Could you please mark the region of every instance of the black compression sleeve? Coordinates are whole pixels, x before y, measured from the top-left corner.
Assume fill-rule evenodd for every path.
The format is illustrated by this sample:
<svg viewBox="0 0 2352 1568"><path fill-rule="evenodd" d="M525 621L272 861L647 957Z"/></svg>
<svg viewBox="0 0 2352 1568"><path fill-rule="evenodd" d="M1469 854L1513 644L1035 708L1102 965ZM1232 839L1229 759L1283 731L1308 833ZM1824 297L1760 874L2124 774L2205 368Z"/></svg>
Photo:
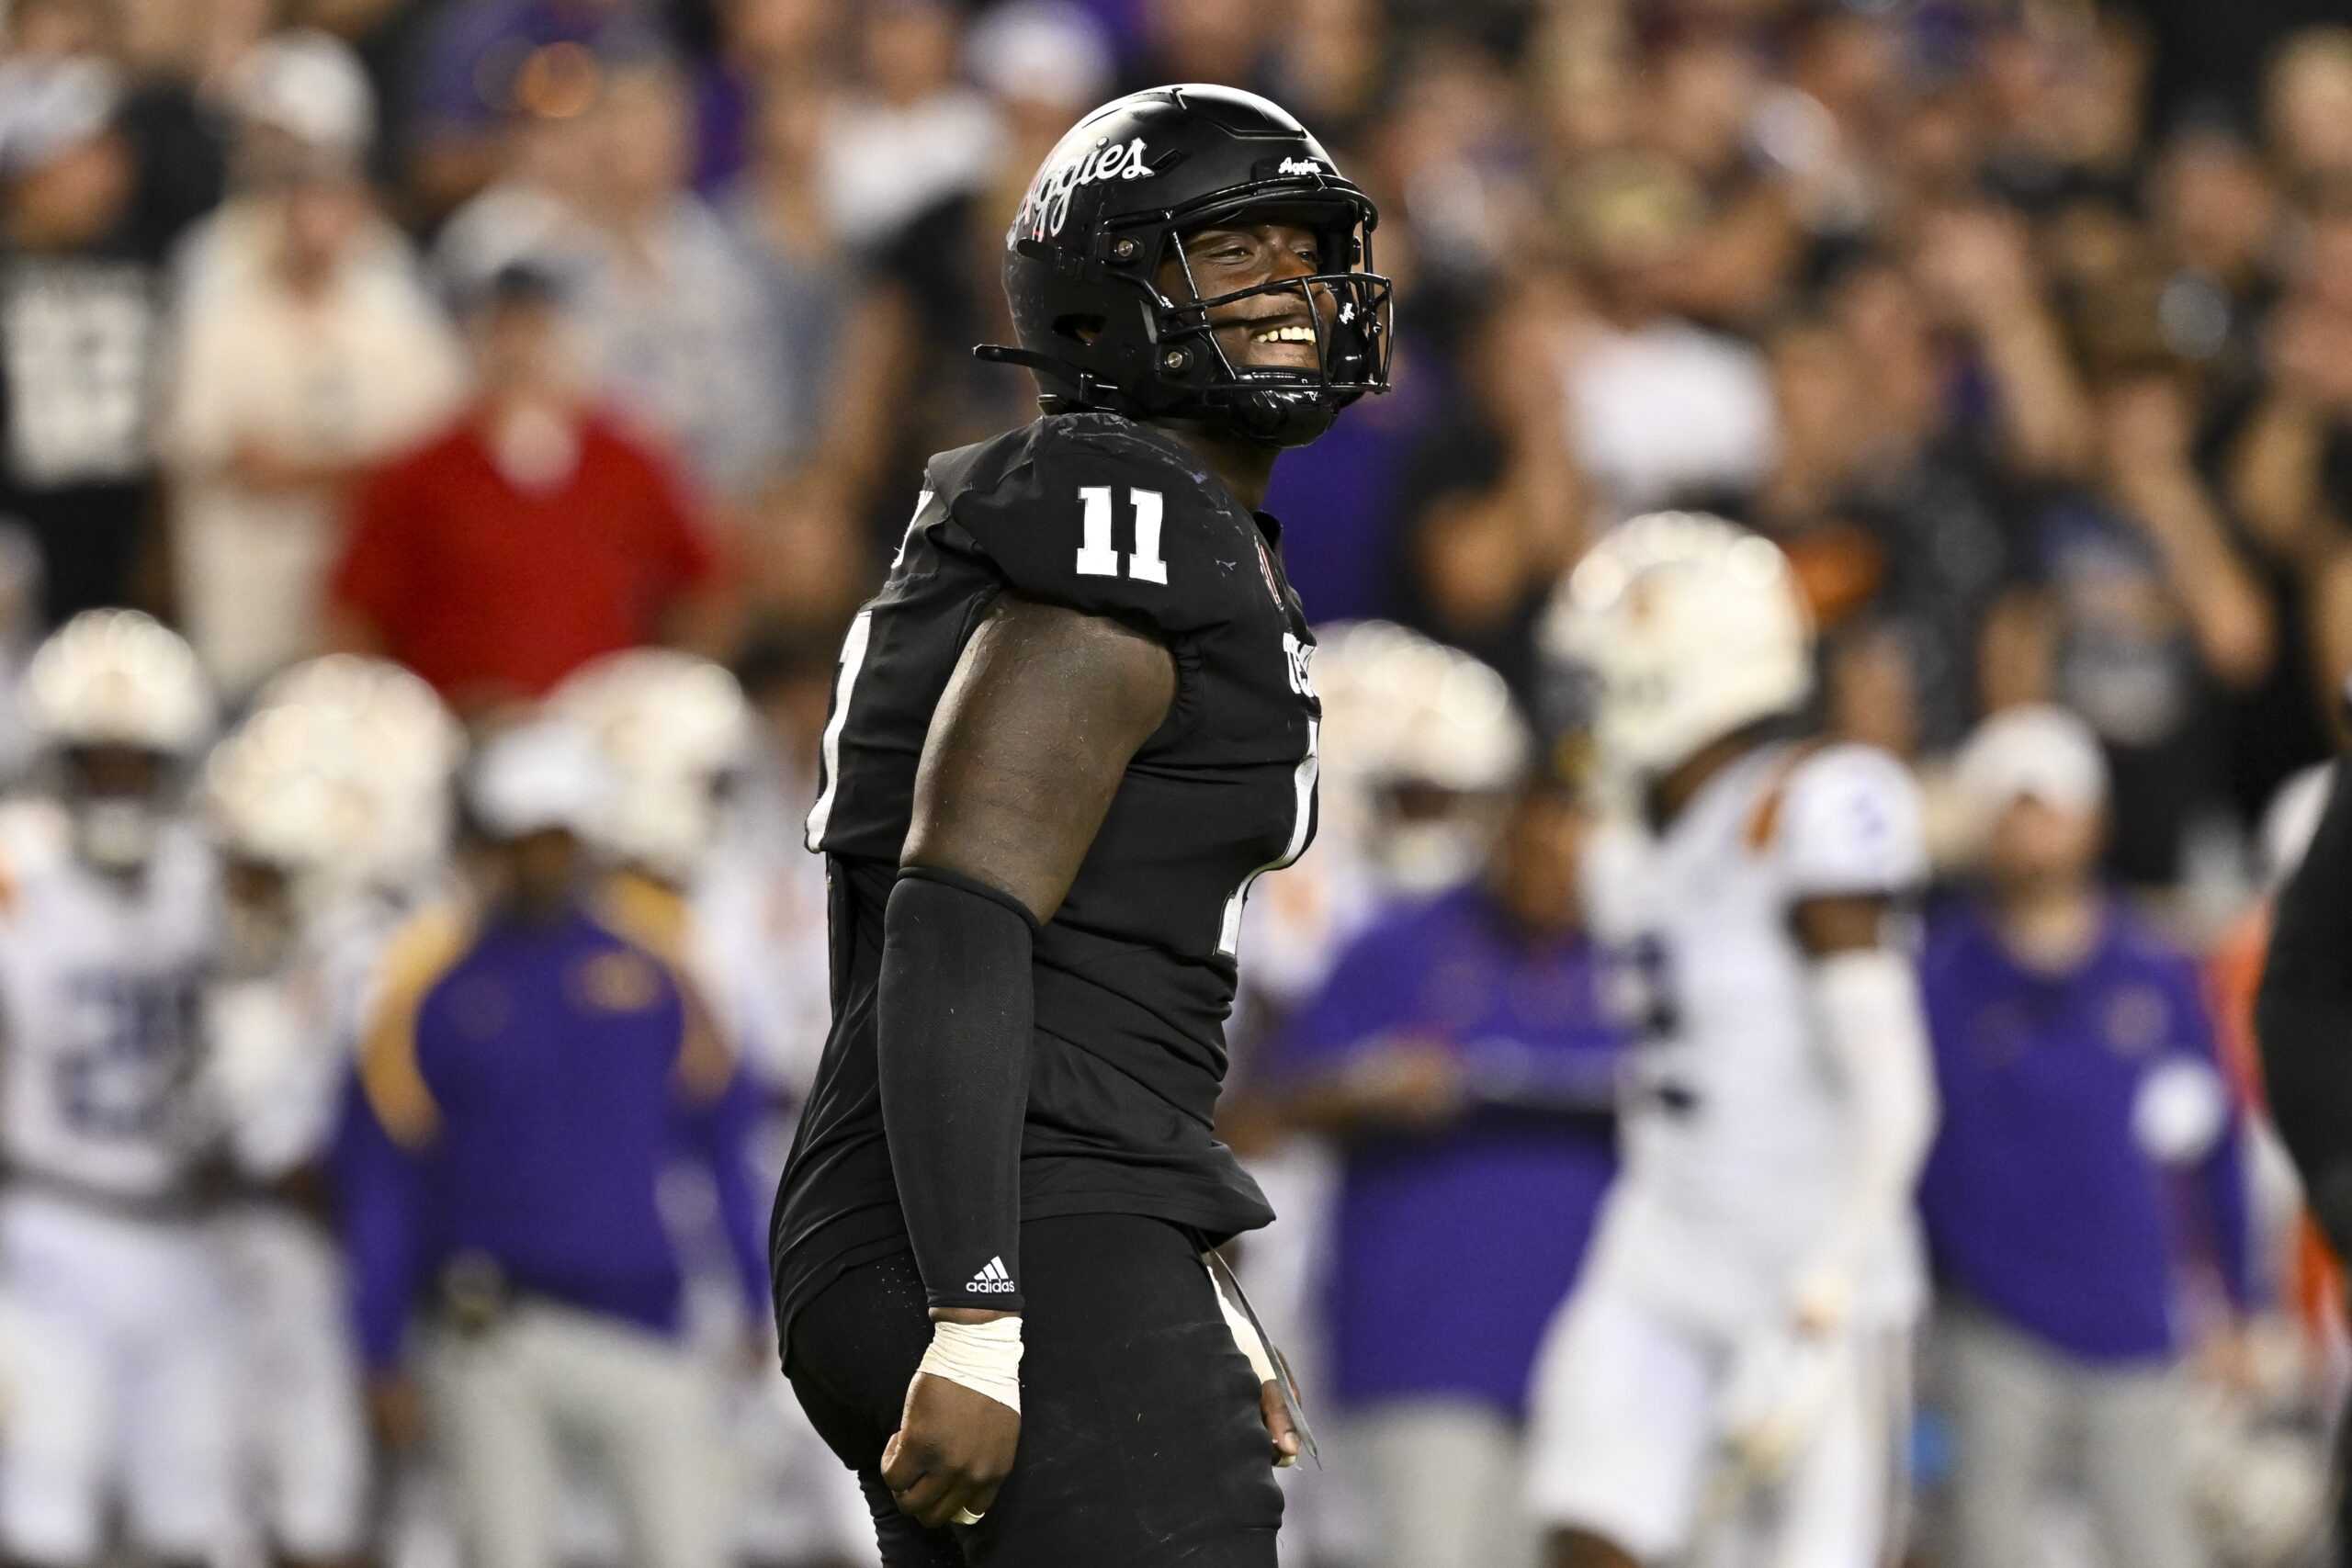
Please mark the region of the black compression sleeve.
<svg viewBox="0 0 2352 1568"><path fill-rule="evenodd" d="M2352 767L2339 758L2324 815L2301 863L2275 898L2273 928L2257 1002L2257 1030L2271 1114L2303 1179L2314 1214L2339 1249L2352 1240Z"/></svg>
<svg viewBox="0 0 2352 1568"><path fill-rule="evenodd" d="M1019 1311L1023 1303L1019 1288L1020 1161L1035 1005L1031 959L1037 921L1017 900L982 883L947 872L913 868L902 873L888 901L878 995L878 1070L884 1124L891 1164L912 1247L931 1306Z"/></svg>

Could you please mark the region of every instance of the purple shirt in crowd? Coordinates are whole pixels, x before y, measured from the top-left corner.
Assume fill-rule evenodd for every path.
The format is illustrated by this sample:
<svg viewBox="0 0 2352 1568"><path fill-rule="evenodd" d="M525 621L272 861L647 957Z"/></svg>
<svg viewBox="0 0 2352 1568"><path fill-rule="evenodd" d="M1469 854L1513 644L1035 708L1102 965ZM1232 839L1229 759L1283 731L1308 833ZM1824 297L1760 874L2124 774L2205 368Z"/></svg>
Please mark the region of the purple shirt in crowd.
<svg viewBox="0 0 2352 1568"><path fill-rule="evenodd" d="M748 1153L758 1101L747 1079L706 1040L695 1055L694 1016L682 984L665 960L582 910L546 928L488 924L433 967L392 1028L376 1031L335 1149L339 1207L352 1264L356 1311L367 1364L381 1370L400 1360L408 1320L445 1264L463 1254L487 1259L515 1291L670 1334L680 1326L682 1263L657 1198L664 1171L684 1160L706 1164L749 1311L764 1314L768 1284Z"/></svg>
<svg viewBox="0 0 2352 1568"><path fill-rule="evenodd" d="M2239 1110L2228 1096L2198 974L2189 959L2118 905L2109 906L2096 949L2070 971L2046 975L2019 964L1979 909L1950 909L1932 919L1921 981L1934 1041L1941 1122L1921 1186L1921 1206L1939 1282L2054 1349L2089 1363L2121 1363L2163 1359L2179 1350L2181 1285L2197 1263L2210 1263L2232 1304L2243 1309L2252 1298L2247 1198ZM2159 1123L2194 1126L2201 1080L2223 1108L2202 1147L2154 1152L2145 1144Z"/></svg>
<svg viewBox="0 0 2352 1568"><path fill-rule="evenodd" d="M1386 1037L1413 1034L1444 1042L1465 1068L1477 1105L1460 1124L1432 1136L1370 1135L1347 1145L1336 1221L1329 1315L1334 1397L1350 1405L1414 1395L1468 1396L1518 1416L1543 1330L1572 1284L1615 1165L1610 1110L1620 1037L1602 1017L1594 948L1579 936L1533 941L1510 926L1481 888L1468 887L1388 913L1351 944L1284 1040L1279 1069L1293 1081L1340 1072Z"/></svg>

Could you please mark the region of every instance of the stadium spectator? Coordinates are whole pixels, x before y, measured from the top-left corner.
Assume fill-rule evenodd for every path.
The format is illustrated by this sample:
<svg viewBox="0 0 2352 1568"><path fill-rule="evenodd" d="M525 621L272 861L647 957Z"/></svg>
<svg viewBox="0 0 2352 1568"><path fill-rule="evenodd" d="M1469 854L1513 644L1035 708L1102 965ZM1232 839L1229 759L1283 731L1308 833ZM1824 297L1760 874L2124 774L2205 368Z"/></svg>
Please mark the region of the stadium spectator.
<svg viewBox="0 0 2352 1568"><path fill-rule="evenodd" d="M1381 457L1402 470L1385 494L1396 519L1358 524L1338 543L1359 553L1355 570L1404 600L1403 619L1448 643L1473 652L1502 672L1523 698L1534 685L1532 627L1561 574L1581 551L1591 518L1590 494L1571 447L1564 389L1547 357L1578 330L1571 294L1558 276L1531 272L1500 289L1496 304L1469 332L1459 356L1458 393L1407 447L1389 446ZM1303 547L1310 563L1334 545L1318 539ZM1381 567L1403 581L1395 587L1379 581Z"/></svg>
<svg viewBox="0 0 2352 1568"><path fill-rule="evenodd" d="M615 52L583 62L580 104L528 133L551 147L454 215L438 248L441 271L455 289L466 292L504 266L527 264L558 277L572 302L584 366L598 391L676 447L704 489L734 497L768 472L778 413L771 393L769 322L752 264L707 204L689 187L694 132L688 79L677 60L663 54Z"/></svg>
<svg viewBox="0 0 2352 1568"><path fill-rule="evenodd" d="M876 368L842 399L832 427L834 454L866 485L937 450L965 445L1035 416L1036 390L1030 377L1002 366L977 364L968 351L974 342L1001 342L1012 328L997 272L1004 214L1018 207L1032 177L1064 130L1106 95L1112 65L1098 31L1085 17L1059 7L1012 6L976 27L970 50L972 73L991 86L1002 111L989 141L990 155L948 189L924 201L868 247L882 276L842 332L842 359ZM893 548L905 520L895 498L881 513Z"/></svg>
<svg viewBox="0 0 2352 1568"><path fill-rule="evenodd" d="M2339 197L2319 201L2304 212L2301 235L2286 254L2282 288L2267 316L2248 330L2259 337L2250 411L2235 423L2222 466L2228 501L2279 604L2279 639L2271 691L2240 724L2232 739L2263 766L2241 782L2240 805L2257 808L2263 789L2288 770L2328 755L2337 737L2335 692L2344 671L2352 668L2352 279L2342 270L2352 258L2352 206Z"/></svg>
<svg viewBox="0 0 2352 1568"><path fill-rule="evenodd" d="M347 545L332 578L329 642L343 649L383 653L411 666L466 712L542 694L589 658L686 629L717 567L684 489L666 459L582 394L553 280L519 266L498 274L473 311L479 399L451 428L374 474L361 489Z"/></svg>
<svg viewBox="0 0 2352 1568"><path fill-rule="evenodd" d="M1130 0L1129 4L1100 6L1125 15L1127 33L1137 44L1122 92L1169 82L1213 82L1258 90L1266 86L1263 78L1271 33L1270 14L1244 0Z"/></svg>
<svg viewBox="0 0 2352 1568"><path fill-rule="evenodd" d="M695 187L707 193L718 193L749 175L759 175L771 157L757 122L781 98L822 101L841 74L846 17L839 0L729 0L718 6L717 71L701 100Z"/></svg>
<svg viewBox="0 0 2352 1568"><path fill-rule="evenodd" d="M1677 313L1673 290L1704 235L1704 197L1690 176L1663 160L1629 153L1596 164L1581 176L1568 201L1568 223L1591 292L1589 315L1558 351L1568 394L1566 414L1576 457L1595 486L1598 508L1605 523L1725 489L1744 489L1768 471L1779 442L1767 371L1756 350L1738 339L1707 330Z"/></svg>
<svg viewBox="0 0 2352 1568"><path fill-rule="evenodd" d="M173 481L171 532L179 609L191 638L220 689L241 694L317 646L326 575L339 543L350 487L373 465L413 444L450 413L461 393L464 360L454 333L415 275L407 242L376 210L361 170L372 109L357 62L324 34L288 34L265 41L246 62L241 101L247 121L243 191L191 236L177 310L178 340L168 394L166 455Z"/></svg>
<svg viewBox="0 0 2352 1568"><path fill-rule="evenodd" d="M600 54L658 50L670 41L657 7L644 0L487 0L438 6L418 44L399 118L406 152L404 182L427 220L439 220L500 177L506 155L505 140L517 120L576 116L594 98Z"/></svg>
<svg viewBox="0 0 2352 1568"><path fill-rule="evenodd" d="M1951 1541L1953 1568L2006 1568L2034 1557L2040 1493L2071 1452L2104 1551L2112 1561L2164 1568L2204 1562L2184 1466L2188 1353L2216 1317L2227 1324L2253 1305L2244 1148L2197 971L2189 959L2103 890L2095 872L2108 810L2107 766L2085 722L2052 707L2019 707L1988 721L1962 753L1959 787L1984 849L1985 895L1934 922L1921 976L1935 1041L1943 1122L1922 1181L1921 1205L1942 1292L1937 1325L1941 1393L1956 1438ZM2224 1306L2194 1289L2210 1271Z"/></svg>
<svg viewBox="0 0 2352 1568"><path fill-rule="evenodd" d="M2352 173L2352 29L2339 25L2312 27L2289 37L2273 55L2265 86L2263 106L2271 151L2281 174L2299 193L2306 196L2326 189Z"/></svg>
<svg viewBox="0 0 2352 1568"><path fill-rule="evenodd" d="M134 148L117 125L122 92L117 72L97 57L20 57L6 62L0 82L0 216L7 243L0 258L0 429L6 435L5 464L0 464L0 511L28 531L41 559L46 615L53 625L85 608L130 602L154 495L153 397L165 324L159 309L160 250L137 232Z"/></svg>
<svg viewBox="0 0 2352 1568"><path fill-rule="evenodd" d="M1885 562L1885 577L1869 610L1871 624L1894 642L1901 660L1901 722L1922 754L1942 757L1961 742L1982 710L1988 627L2011 577L2010 488L1991 440L1956 416L1951 389L1956 378L1920 288L1904 269L1884 259L1865 259L1841 269L1830 281L1823 302L1857 382L1847 417L1857 423L1862 449L1855 456L1848 501Z"/></svg>
<svg viewBox="0 0 2352 1568"><path fill-rule="evenodd" d="M1611 1128L1619 1038L1602 1016L1595 950L1581 931L1577 882L1584 810L1561 786L1537 782L1521 789L1481 875L1432 899L1392 908L1342 952L1328 982L1288 1030L1275 1070L1288 1077L1293 1117L1339 1140L1343 1150L1329 1293L1331 1395L1344 1417L1345 1461L1377 1516L1375 1562L1386 1568L1510 1568L1536 1562L1537 1529L1520 1506L1519 1432L1532 1365L1544 1328L1573 1281L1614 1163Z"/></svg>
<svg viewBox="0 0 2352 1568"><path fill-rule="evenodd" d="M2030 606L2040 672L2034 687L2086 717L2107 748L2113 779L2109 863L2128 882L2153 889L2177 882L2187 833L2199 816L2215 807L2227 786L2226 759L2213 743L2216 695L2245 691L2262 678L2273 656L2272 609L2231 543L2211 487L2195 467L2188 397L2176 367L2159 364L2120 367L2096 396L2091 478L2035 511L2022 542L2019 598Z"/></svg>
<svg viewBox="0 0 2352 1568"><path fill-rule="evenodd" d="M478 912L436 911L396 940L362 1047L360 1077L339 1160L361 1336L379 1420L392 1439L413 1438L425 1406L453 1481L468 1560L482 1568L554 1568L558 1550L562 1451L571 1443L592 1451L621 1506L630 1562L654 1568L716 1568L726 1561L714 1391L681 1332L681 1266L656 1197L664 1168L686 1156L707 1164L752 1312L766 1310L765 1266L751 1192L747 1144L757 1101L683 973L601 909L582 834L608 786L592 740L547 720L494 736L476 758L468 797L493 878ZM411 1314L429 1295L431 1324L413 1334Z"/></svg>
<svg viewBox="0 0 2352 1568"><path fill-rule="evenodd" d="M987 181L1001 151L1002 131L995 108L985 96L958 80L960 17L949 0L887 0L857 8L857 89L829 107L821 163L831 222L853 245L884 245L923 208Z"/></svg>
<svg viewBox="0 0 2352 1568"><path fill-rule="evenodd" d="M720 214L756 276L766 323L763 400L774 421L764 434L764 463L780 472L809 457L840 423L832 399L845 317L857 300L854 259L832 225L818 180L826 91L815 84L797 84L768 92L756 106L752 134L759 155L748 173L721 197Z"/></svg>

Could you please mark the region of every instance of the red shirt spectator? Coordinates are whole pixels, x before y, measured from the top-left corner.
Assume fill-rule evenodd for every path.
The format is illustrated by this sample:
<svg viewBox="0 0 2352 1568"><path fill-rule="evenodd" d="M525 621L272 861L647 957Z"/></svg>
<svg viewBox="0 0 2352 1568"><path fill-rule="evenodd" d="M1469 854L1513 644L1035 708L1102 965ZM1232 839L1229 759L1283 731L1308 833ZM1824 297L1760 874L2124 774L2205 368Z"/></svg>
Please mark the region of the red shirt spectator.
<svg viewBox="0 0 2352 1568"><path fill-rule="evenodd" d="M655 639L684 599L714 575L713 554L696 528L681 482L667 462L604 416L590 413L573 427L579 447L570 473L539 489L517 486L490 450L480 417L468 420L378 473L360 493L352 531L331 587L334 606L369 642L416 671L461 708L512 696L537 696L594 656Z"/></svg>

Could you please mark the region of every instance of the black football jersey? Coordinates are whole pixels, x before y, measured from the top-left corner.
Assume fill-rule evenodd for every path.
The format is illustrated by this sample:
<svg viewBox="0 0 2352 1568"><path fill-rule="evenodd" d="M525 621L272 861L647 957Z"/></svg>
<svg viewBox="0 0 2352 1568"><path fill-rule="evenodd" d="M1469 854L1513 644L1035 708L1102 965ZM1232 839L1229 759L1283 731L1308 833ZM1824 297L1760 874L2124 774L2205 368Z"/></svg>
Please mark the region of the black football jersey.
<svg viewBox="0 0 2352 1568"><path fill-rule="evenodd" d="M1234 998L1240 910L1253 878L1296 859L1315 831L1318 705L1308 672L1314 639L1283 571L1277 523L1244 508L1186 447L1149 426L1091 411L1046 416L1022 429L932 459L909 531L881 592L858 614L845 639L822 747L821 792L807 823L808 846L830 857L832 1029L782 1183L771 1238L784 1318L843 1268L906 1244L881 1124L874 1015L885 906L909 829L915 775L937 701L990 602L1004 592L1153 627L1173 650L1180 682L1170 717L1132 760L1065 900L1035 943L1035 1023L1023 1161L1024 1217L1096 1211L1155 1214L1219 1238L1271 1220L1263 1196L1211 1131L1227 1059L1223 1027Z"/></svg>

